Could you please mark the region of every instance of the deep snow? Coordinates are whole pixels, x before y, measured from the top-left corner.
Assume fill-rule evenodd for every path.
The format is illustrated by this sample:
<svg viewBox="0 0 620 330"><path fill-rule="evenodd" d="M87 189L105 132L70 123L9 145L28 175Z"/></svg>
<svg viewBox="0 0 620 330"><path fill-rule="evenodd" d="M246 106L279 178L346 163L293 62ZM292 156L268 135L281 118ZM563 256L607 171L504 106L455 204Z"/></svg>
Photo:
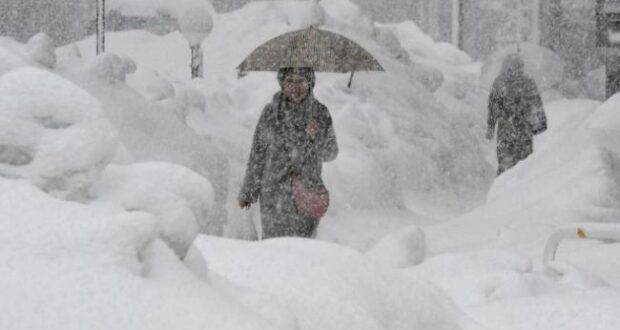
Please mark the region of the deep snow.
<svg viewBox="0 0 620 330"><path fill-rule="evenodd" d="M618 160L620 136L619 96L604 103L588 100L558 100L558 93L545 96L550 129L536 138L535 154L495 180L493 144L483 141L486 92L484 82L499 58L480 64L448 44L436 43L411 22L376 25L347 0L323 0L319 6L312 1L260 1L226 14L213 13L214 30L203 43L206 78L189 82L189 45L178 31L161 37L140 30L108 33L108 54L95 58L93 37L54 51L45 35L37 35L27 45L0 38L0 240L6 248L0 250L0 309L7 313L0 321L1 328L72 328L97 327L132 329L263 329L272 328L291 329L479 329L616 329L620 323L615 307L620 303L618 245L581 238L561 243L553 273L540 264L545 240L556 228L591 222L618 223L620 205ZM332 110L341 151L337 161L325 165L325 178L333 199L332 207L319 227L318 241L291 239L249 242L205 236L198 233L224 234L230 237L256 238L252 215L237 209L234 203L258 113L278 87L273 73L251 73L239 80L235 68L250 51L275 35L321 22L323 28L344 34L363 45L386 67L386 73L358 73L351 89L346 88L348 76L320 73L314 94ZM135 1L123 10L147 12L158 6L178 16L184 5L171 7L168 1ZM541 65L555 68L558 64L534 49ZM550 87L558 82L554 69Z"/></svg>

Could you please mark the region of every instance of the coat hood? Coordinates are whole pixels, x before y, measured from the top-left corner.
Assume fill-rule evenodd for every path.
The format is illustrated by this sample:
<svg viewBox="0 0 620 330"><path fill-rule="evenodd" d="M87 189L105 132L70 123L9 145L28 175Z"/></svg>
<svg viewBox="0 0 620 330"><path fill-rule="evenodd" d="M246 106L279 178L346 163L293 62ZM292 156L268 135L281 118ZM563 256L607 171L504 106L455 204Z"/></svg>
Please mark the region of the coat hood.
<svg viewBox="0 0 620 330"><path fill-rule="evenodd" d="M310 83L310 93L314 89L316 79L314 69L309 67L302 67L298 68L294 67L286 67L278 69L278 74L277 76L280 87L282 88L285 77L289 74L297 74L305 77Z"/></svg>
<svg viewBox="0 0 620 330"><path fill-rule="evenodd" d="M524 62L520 55L516 53L514 53L507 56L504 60L502 66L502 75L506 76L511 77L523 76L525 73Z"/></svg>

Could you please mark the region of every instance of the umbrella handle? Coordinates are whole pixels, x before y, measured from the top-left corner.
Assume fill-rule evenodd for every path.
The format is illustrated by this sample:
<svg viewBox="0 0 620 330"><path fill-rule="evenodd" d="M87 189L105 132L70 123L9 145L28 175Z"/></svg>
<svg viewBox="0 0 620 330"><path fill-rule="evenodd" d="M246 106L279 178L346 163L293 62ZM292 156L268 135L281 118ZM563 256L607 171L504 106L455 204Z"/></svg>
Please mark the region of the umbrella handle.
<svg viewBox="0 0 620 330"><path fill-rule="evenodd" d="M352 71L350 77L348 84L348 88L351 88L352 83L355 71Z"/></svg>

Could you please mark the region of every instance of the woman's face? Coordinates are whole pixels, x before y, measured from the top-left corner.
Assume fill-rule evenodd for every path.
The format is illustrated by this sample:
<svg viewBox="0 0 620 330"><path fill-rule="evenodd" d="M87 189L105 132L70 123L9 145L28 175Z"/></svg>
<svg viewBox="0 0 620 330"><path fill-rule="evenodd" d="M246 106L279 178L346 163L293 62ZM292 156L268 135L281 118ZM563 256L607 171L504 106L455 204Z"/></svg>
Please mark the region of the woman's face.
<svg viewBox="0 0 620 330"><path fill-rule="evenodd" d="M288 74L285 78L283 82L283 93L288 99L294 103L299 103L303 101L307 97L309 93L310 84L308 80L303 76L296 74Z"/></svg>

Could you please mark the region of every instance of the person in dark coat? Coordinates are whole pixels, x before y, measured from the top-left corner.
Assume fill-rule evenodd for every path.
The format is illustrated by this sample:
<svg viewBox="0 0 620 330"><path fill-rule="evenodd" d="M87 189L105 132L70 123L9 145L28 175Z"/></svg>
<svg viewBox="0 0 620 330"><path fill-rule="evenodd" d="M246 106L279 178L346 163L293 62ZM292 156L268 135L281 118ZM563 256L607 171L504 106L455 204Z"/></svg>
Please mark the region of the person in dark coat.
<svg viewBox="0 0 620 330"><path fill-rule="evenodd" d="M534 80L525 74L523 61L518 54L511 54L503 62L502 73L497 77L493 84L488 103L488 124L487 139L492 140L497 126L497 152L498 164L497 175L501 174L529 156L533 151L533 136L546 130L546 119L541 98Z"/></svg>
<svg viewBox="0 0 620 330"><path fill-rule="evenodd" d="M313 237L319 220L302 216L297 212L292 195L291 179L293 175L299 176L306 186L313 187L323 186L321 175L323 162L333 161L339 153L332 121L328 108L315 99L312 92L315 84L314 71L310 68L285 68L278 71L278 80L282 89L263 110L256 127L244 181L238 198L239 206L247 209L252 204L259 201L264 238L287 236Z"/></svg>

